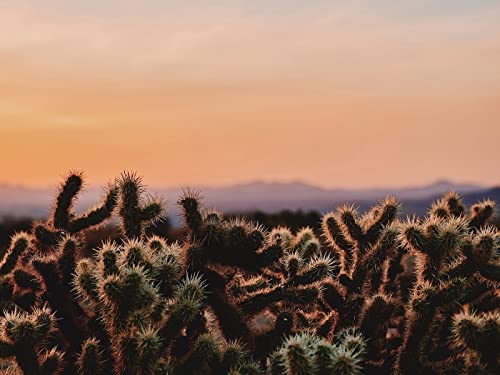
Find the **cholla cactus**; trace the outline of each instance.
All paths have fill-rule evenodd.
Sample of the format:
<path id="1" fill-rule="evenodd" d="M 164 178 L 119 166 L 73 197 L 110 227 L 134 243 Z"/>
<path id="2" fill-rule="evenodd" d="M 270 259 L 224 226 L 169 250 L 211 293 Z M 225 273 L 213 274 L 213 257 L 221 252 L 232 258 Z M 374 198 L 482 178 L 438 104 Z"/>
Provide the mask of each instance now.
<path id="1" fill-rule="evenodd" d="M 431 217 L 442 219 L 454 217 L 463 217 L 467 219 L 471 228 L 478 229 L 491 223 L 495 213 L 496 204 L 493 200 L 486 199 L 471 206 L 469 213 L 466 213 L 466 209 L 462 199 L 456 192 L 450 191 L 444 195 L 444 197 L 438 200 L 433 204 L 429 213 Z"/>
<path id="2" fill-rule="evenodd" d="M 455 315 L 453 318 L 453 331 L 455 344 L 466 350 L 462 354 L 467 364 L 472 367 L 477 367 L 476 371 L 480 370 L 493 372 L 497 370 L 500 364 L 500 358 L 498 354 L 498 348 L 500 345 L 500 313 L 498 310 L 493 312 L 478 315 L 465 311 Z"/>
<path id="3" fill-rule="evenodd" d="M 49 350 L 49 341 L 56 331 L 56 318 L 50 310 L 44 306 L 43 308 L 35 308 L 32 313 L 22 312 L 16 310 L 5 314 L 1 325 L 0 354 L 0 358 L 12 358 L 13 360 L 10 366 L 22 370 L 24 374 L 32 375 L 41 374 L 57 374 L 62 370 L 64 354 L 60 352 L 54 347 Z"/>
<path id="4" fill-rule="evenodd" d="M 313 304 L 319 299 L 320 292 L 319 285 L 320 282 L 331 276 L 334 266 L 333 260 L 326 255 L 314 257 L 306 263 L 299 253 L 289 253 L 282 258 L 281 279 L 271 279 L 269 284 L 264 285 L 260 288 L 240 299 L 239 305 L 243 312 L 247 314 L 255 314 L 272 305 L 278 302 L 282 302 L 289 306 L 299 306 Z M 280 308 L 273 307 L 275 310 Z"/>
<path id="5" fill-rule="evenodd" d="M 395 220 L 400 206 L 394 198 L 387 198 L 378 205 L 361 217 L 353 206 L 346 205 L 339 207 L 335 213 L 330 213 L 324 216 L 323 221 L 323 228 L 324 234 L 332 248 L 339 252 L 342 260 L 342 270 L 343 274 L 350 276 L 356 268 L 356 264 L 369 248 L 376 244 L 380 238 L 383 228 Z"/>
<path id="6" fill-rule="evenodd" d="M 33 232 L 41 247 L 44 246 L 54 246 L 58 241 L 60 236 L 66 233 L 75 234 L 100 224 L 110 217 L 117 204 L 118 188 L 114 185 L 109 185 L 105 196 L 102 203 L 81 216 L 77 216 L 73 211 L 74 202 L 83 187 L 84 179 L 82 173 L 74 173 L 70 172 L 61 187 L 55 202 L 52 216 L 46 225 L 40 224 L 36 225 Z"/>
<path id="7" fill-rule="evenodd" d="M 417 261 L 417 278 L 412 299 L 406 311 L 406 329 L 396 368 L 402 372 L 417 368 L 428 371 L 440 369 L 448 364 L 454 354 L 442 327 L 451 327 L 453 314 L 461 306 L 476 305 L 481 299 L 492 295 L 498 299 L 495 295 L 500 270 L 498 261 L 499 235 L 497 229 L 481 226 L 487 223 L 492 214 L 493 204 L 484 202 L 475 207 L 483 207 L 471 210 L 478 215 L 465 216 L 465 208 L 456 194 L 450 193 L 434 205 L 428 218 L 420 221 L 412 220 L 403 225 L 400 236 L 402 244 L 414 255 Z M 445 358 L 434 358 L 421 354 L 424 347 L 426 352 L 444 353 Z M 482 216 L 480 221 L 477 216 Z"/>
<path id="8" fill-rule="evenodd" d="M 243 219 L 236 219 L 226 220 L 221 213 L 211 210 L 205 210 L 201 203 L 199 194 L 188 192 L 178 201 L 184 212 L 185 223 L 189 231 L 187 242 L 186 261 L 188 270 L 199 272 L 207 282 L 207 302 L 217 317 L 222 331 L 228 339 L 240 339 L 248 345 L 252 342 L 252 333 L 246 318 L 227 292 L 228 285 L 235 273 L 220 272 L 219 268 L 227 270 L 233 269 L 251 273 L 256 273 L 278 261 L 284 250 L 282 244 L 268 241 L 265 231 L 261 226 L 250 223 Z"/>
<path id="9" fill-rule="evenodd" d="M 3 259 L 0 263 L 0 275 L 5 275 L 12 271 L 16 265 L 19 259 L 25 252 L 29 251 L 31 245 L 32 239 L 30 235 L 24 232 L 20 232 L 13 236 L 11 240 L 11 245 L 3 256 Z"/>
<path id="10" fill-rule="evenodd" d="M 426 217 L 400 222 L 397 217 L 400 205 L 390 197 L 363 215 L 350 206 L 343 206 L 323 217 L 323 240 L 312 228 L 306 227 L 293 234 L 287 226 L 268 229 L 242 218 L 226 219 L 222 213 L 204 207 L 199 194 L 188 191 L 178 200 L 185 218 L 185 238 L 171 244 L 159 236 L 146 237 L 146 226 L 163 217 L 163 199 L 148 197 L 139 177 L 125 172 L 108 189 L 101 205 L 78 217 L 71 208 L 83 185 L 82 174 L 72 172 L 61 186 L 50 219 L 44 223 L 36 223 L 30 233 L 22 232 L 11 237 L 11 243 L 0 256 L 0 373 L 39 375 L 52 374 L 119 375 L 188 374 L 213 375 L 303 374 L 456 373 L 494 373 L 498 367 L 499 277 L 499 229 L 490 226 L 495 204 L 486 200 L 467 210 L 458 194 L 449 193 L 435 203 Z M 113 214 L 117 215 L 122 233 L 119 239 L 103 241 L 96 249 L 86 249 L 86 231 L 102 223 Z"/>
<path id="11" fill-rule="evenodd" d="M 304 332 L 287 338 L 282 345 L 270 358 L 270 369 L 272 375 L 316 375 L 331 374 L 356 375 L 362 373 L 362 366 L 365 344 L 361 336 L 351 333 L 344 333 L 340 335 L 340 340 L 335 345 L 307 332 Z"/>
<path id="12" fill-rule="evenodd" d="M 117 181 L 119 189 L 119 201 L 118 208 L 121 219 L 121 228 L 124 235 L 129 239 L 140 238 L 144 233 L 144 226 L 157 220 L 161 220 L 161 216 L 164 209 L 163 200 L 149 196 L 145 200 L 143 197 L 144 187 L 139 177 L 132 173 L 123 173 Z"/>

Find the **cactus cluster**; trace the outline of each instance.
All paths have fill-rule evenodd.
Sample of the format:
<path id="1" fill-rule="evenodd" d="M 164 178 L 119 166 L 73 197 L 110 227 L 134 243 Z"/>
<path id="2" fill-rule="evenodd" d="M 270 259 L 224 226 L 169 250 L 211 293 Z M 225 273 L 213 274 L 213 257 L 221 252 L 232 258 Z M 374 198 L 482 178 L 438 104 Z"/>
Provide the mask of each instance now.
<path id="1" fill-rule="evenodd" d="M 225 218 L 221 212 L 205 208 L 199 195 L 188 190 L 178 201 L 184 215 L 184 236 L 180 242 L 169 243 L 159 236 L 146 236 L 146 226 L 164 217 L 164 201 L 147 195 L 139 177 L 125 173 L 108 186 L 102 204 L 82 215 L 75 215 L 73 204 L 84 183 L 81 173 L 70 173 L 61 186 L 49 221 L 35 223 L 31 231 L 16 234 L 0 257 L 0 372 L 8 374 L 185 374 L 298 375 L 412 373 L 494 373 L 499 367 L 500 327 L 499 263 L 500 232 L 490 224 L 496 208 L 492 201 L 475 204 L 468 213 L 459 195 L 450 192 L 434 204 L 426 217 L 399 220 L 400 204 L 393 198 L 387 198 L 362 215 L 351 206 L 342 206 L 323 217 L 321 234 L 307 227 L 293 234 L 286 226 L 268 229 L 242 218 Z M 86 233 L 113 216 L 119 219 L 121 238 L 103 241 L 98 248 L 89 250 L 85 246 Z"/>

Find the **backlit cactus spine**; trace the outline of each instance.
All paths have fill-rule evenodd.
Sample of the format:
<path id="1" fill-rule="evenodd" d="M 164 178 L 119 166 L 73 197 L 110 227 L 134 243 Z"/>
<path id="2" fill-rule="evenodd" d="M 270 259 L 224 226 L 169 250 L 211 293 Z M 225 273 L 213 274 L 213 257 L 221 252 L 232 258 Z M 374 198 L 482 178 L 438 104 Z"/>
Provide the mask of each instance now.
<path id="1" fill-rule="evenodd" d="M 0 328 L 1 332 L 0 345 L 0 358 L 14 358 L 16 362 L 10 362 L 11 369 L 5 371 L 15 371 L 16 367 L 20 369 L 25 375 L 56 374 L 61 371 L 63 364 L 64 354 L 48 344 L 56 329 L 56 319 L 52 312 L 47 307 L 38 309 L 34 309 L 32 313 L 23 312 L 16 310 L 5 314 Z"/>
<path id="2" fill-rule="evenodd" d="M 452 324 L 453 315 L 462 306 L 474 306 L 476 302 L 496 289 L 499 280 L 498 249 L 500 244 L 498 230 L 490 227 L 484 227 L 492 217 L 494 205 L 487 201 L 476 206 L 471 215 L 465 215 L 465 209 L 459 196 L 450 192 L 432 206 L 429 217 L 423 220 L 412 220 L 403 225 L 400 236 L 401 242 L 417 260 L 417 277 L 412 298 L 406 310 L 406 327 L 403 343 L 400 349 L 396 369 L 402 373 L 416 368 L 420 371 L 439 371 L 455 353 L 456 346 L 449 345 L 447 334 Z M 441 354 L 437 356 L 422 355 L 423 352 Z M 468 368 L 469 364 L 463 363 L 464 367 Z M 497 303 L 499 297 L 493 296 Z"/>
<path id="3" fill-rule="evenodd" d="M 205 209 L 198 194 L 189 191 L 178 200 L 185 217 L 185 238 L 171 244 L 159 236 L 146 237 L 146 226 L 164 217 L 162 199 L 147 198 L 143 184 L 134 174 L 124 173 L 108 189 L 101 205 L 78 217 L 71 208 L 84 182 L 80 173 L 71 173 L 61 186 L 49 221 L 35 224 L 31 232 L 16 234 L 0 257 L 0 372 L 12 374 L 187 374 L 305 374 L 454 373 L 493 373 L 498 367 L 497 355 L 500 270 L 498 256 L 500 237 L 498 229 L 491 226 L 495 205 L 487 199 L 467 210 L 458 194 L 449 193 L 435 203 L 426 217 L 400 222 L 397 217 L 399 204 L 389 197 L 364 215 L 345 205 L 323 217 L 323 242 L 316 229 L 306 227 L 293 234 L 287 227 L 266 229 L 243 218 L 227 220 L 221 212 Z M 121 237 L 104 241 L 95 249 L 85 249 L 86 230 L 100 224 L 114 213 L 120 221 Z"/>
<path id="4" fill-rule="evenodd" d="M 454 344 L 466 350 L 461 353 L 469 372 L 494 372 L 499 368 L 500 360 L 498 353 L 498 348 L 500 344 L 500 313 L 498 310 L 493 312 L 480 314 L 476 314 L 466 311 L 456 314 L 453 318 L 453 324 Z"/>
<path id="5" fill-rule="evenodd" d="M 323 339 L 309 333 L 305 332 L 290 337 L 284 341 L 282 345 L 277 351 L 273 353 L 270 359 L 270 374 L 275 375 L 324 375 L 331 374 L 354 375 L 361 374 L 363 369 L 362 366 L 363 356 L 365 349 L 365 343 L 361 335 L 351 332 L 346 332 L 340 335 L 338 343 L 334 345 Z"/>

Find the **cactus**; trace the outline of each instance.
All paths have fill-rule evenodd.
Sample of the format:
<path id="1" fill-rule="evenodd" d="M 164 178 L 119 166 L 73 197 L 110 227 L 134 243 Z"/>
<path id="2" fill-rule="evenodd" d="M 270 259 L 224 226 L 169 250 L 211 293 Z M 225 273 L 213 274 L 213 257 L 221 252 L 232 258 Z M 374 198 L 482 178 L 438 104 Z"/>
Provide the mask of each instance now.
<path id="1" fill-rule="evenodd" d="M 0 344 L 2 357 L 12 356 L 15 360 L 15 363 L 23 373 L 32 375 L 39 374 L 51 374 L 56 373 L 62 368 L 64 355 L 54 347 L 48 350 L 50 343 L 50 339 L 55 333 L 56 327 L 55 316 L 47 307 L 42 308 L 36 308 L 30 313 L 16 310 L 6 313 L 2 321 L 1 331 L 2 331 Z"/>
<path id="2" fill-rule="evenodd" d="M 163 199 L 147 196 L 140 178 L 132 173 L 124 173 L 108 188 L 101 204 L 79 217 L 72 206 L 83 186 L 82 173 L 70 173 L 61 185 L 49 220 L 35 223 L 31 231 L 14 234 L 6 251 L 0 254 L 0 366 L 1 373 L 50 374 L 210 374 L 253 375 L 262 374 L 299 375 L 406 373 L 494 373 L 498 366 L 499 324 L 499 230 L 491 225 L 496 204 L 486 199 L 467 210 L 460 196 L 452 191 L 434 203 L 426 217 L 403 220 L 398 219 L 399 202 L 388 197 L 363 215 L 347 204 L 323 216 L 321 236 L 308 226 L 293 232 L 285 226 L 267 229 L 244 218 L 227 218 L 216 210 L 205 208 L 200 194 L 187 190 L 179 200 L 185 222 L 184 237 L 173 244 L 158 236 L 147 236 L 147 226 L 164 217 Z M 115 215 L 122 233 L 116 240 L 106 240 L 94 249 L 86 249 L 86 233 Z"/>
<path id="3" fill-rule="evenodd" d="M 347 334 L 340 335 L 340 339 L 335 345 L 317 336 L 307 332 L 304 332 L 287 338 L 279 349 L 275 351 L 271 357 L 271 374 L 276 375 L 302 375 L 345 374 L 354 375 L 362 373 L 362 362 L 365 343 L 359 336 Z M 359 341 L 354 344 L 355 340 Z"/>
<path id="4" fill-rule="evenodd" d="M 453 324 L 454 344 L 466 350 L 461 354 L 468 363 L 473 363 L 484 370 L 494 371 L 500 364 L 497 347 L 498 348 L 500 344 L 500 315 L 499 311 L 489 312 L 478 315 L 465 310 L 453 316 Z"/>

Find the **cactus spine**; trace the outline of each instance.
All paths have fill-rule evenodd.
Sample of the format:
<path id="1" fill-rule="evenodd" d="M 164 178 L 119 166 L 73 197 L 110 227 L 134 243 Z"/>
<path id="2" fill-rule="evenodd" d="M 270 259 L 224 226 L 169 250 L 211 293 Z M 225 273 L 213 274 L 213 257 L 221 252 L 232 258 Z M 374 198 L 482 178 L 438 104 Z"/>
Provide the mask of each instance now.
<path id="1" fill-rule="evenodd" d="M 406 373 L 494 373 L 498 367 L 499 323 L 499 230 L 491 225 L 495 204 L 491 201 L 480 202 L 467 211 L 460 196 L 452 192 L 435 202 L 426 217 L 400 221 L 398 201 L 388 197 L 363 215 L 351 206 L 342 206 L 323 217 L 321 234 L 306 226 L 294 234 L 287 226 L 268 229 L 242 218 L 229 219 L 217 211 L 205 208 L 199 194 L 187 191 L 178 201 L 184 215 L 185 237 L 173 244 L 158 236 L 146 236 L 146 227 L 164 216 L 163 200 L 147 196 L 140 177 L 125 172 L 107 190 L 100 205 L 78 217 L 72 208 L 84 183 L 82 173 L 70 173 L 61 185 L 49 220 L 33 224 L 32 231 L 15 234 L 0 258 L 0 372 L 34 375 L 57 374 L 163 374 L 300 375 Z M 116 241 L 106 240 L 89 252 L 85 242 L 87 231 L 103 223 L 113 215 L 118 219 L 122 234 Z"/>

